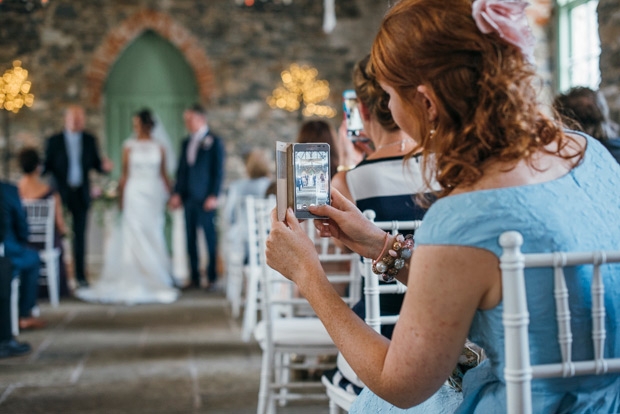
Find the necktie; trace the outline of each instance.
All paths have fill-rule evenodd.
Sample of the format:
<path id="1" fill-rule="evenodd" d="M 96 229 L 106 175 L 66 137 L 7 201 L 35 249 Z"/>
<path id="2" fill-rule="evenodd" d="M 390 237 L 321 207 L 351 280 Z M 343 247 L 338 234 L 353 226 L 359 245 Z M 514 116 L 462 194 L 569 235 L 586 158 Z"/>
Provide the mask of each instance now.
<path id="1" fill-rule="evenodd" d="M 188 145 L 187 152 L 187 159 L 189 166 L 193 166 L 196 160 L 198 148 L 201 141 L 199 137 L 193 136 L 192 136 Z"/>

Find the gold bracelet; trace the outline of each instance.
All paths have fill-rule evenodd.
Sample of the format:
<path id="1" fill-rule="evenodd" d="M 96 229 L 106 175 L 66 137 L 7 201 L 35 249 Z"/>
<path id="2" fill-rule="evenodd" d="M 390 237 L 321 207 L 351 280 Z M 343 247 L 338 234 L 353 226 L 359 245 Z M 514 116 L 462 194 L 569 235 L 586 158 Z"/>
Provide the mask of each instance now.
<path id="1" fill-rule="evenodd" d="M 345 172 L 353 169 L 354 167 L 355 169 L 355 165 L 347 165 L 349 166 L 344 165 L 340 165 L 338 166 L 337 167 L 337 172 Z"/>

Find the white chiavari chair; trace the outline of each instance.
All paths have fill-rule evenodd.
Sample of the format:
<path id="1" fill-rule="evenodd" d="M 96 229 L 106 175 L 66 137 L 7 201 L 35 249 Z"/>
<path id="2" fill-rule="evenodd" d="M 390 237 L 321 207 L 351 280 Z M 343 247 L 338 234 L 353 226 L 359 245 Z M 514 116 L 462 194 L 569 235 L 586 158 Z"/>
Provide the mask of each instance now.
<path id="1" fill-rule="evenodd" d="M 42 200 L 23 200 L 23 205 L 26 211 L 29 230 L 29 235 L 28 239 L 30 243 L 42 245 L 39 255 L 44 266 L 41 266 L 39 282 L 47 285 L 50 302 L 53 307 L 57 307 L 59 302 L 59 272 L 60 248 L 54 247 L 55 223 L 55 201 L 54 197 L 50 197 Z"/>
<path id="2" fill-rule="evenodd" d="M 341 248 L 335 244 L 333 238 L 325 238 L 317 237 L 318 232 L 314 226 L 313 219 L 308 219 L 301 224 L 306 226 L 306 230 L 309 237 L 313 242 L 318 253 L 319 259 L 326 274 L 331 283 L 335 285 L 342 284 L 348 287 L 345 292 L 341 295 L 342 299 L 351 307 L 357 303 L 361 298 L 361 263 L 357 254 L 353 252 L 343 252 Z"/>
<path id="3" fill-rule="evenodd" d="M 511 414 L 528 414 L 532 413 L 531 380 L 538 378 L 564 378 L 582 375 L 600 375 L 609 373 L 620 372 L 620 358 L 605 358 L 604 353 L 606 334 L 605 322 L 606 314 L 604 299 L 605 285 L 601 267 L 607 263 L 620 263 L 620 251 L 616 251 L 532 253 L 524 254 L 520 252 L 524 237 L 514 230 L 502 234 L 499 239 L 503 252 L 500 261 L 502 277 L 503 309 L 503 320 L 505 336 L 505 376 L 507 400 L 507 411 Z M 549 267 L 554 269 L 554 292 L 559 345 L 561 353 L 561 362 L 541 365 L 530 365 L 529 316 L 526 298 L 525 268 L 538 268 Z M 583 265 L 593 264 L 591 292 L 592 339 L 594 352 L 593 359 L 581 361 L 572 361 L 572 335 L 569 302 L 569 293 L 564 273 L 564 267 Z"/>
<path id="4" fill-rule="evenodd" d="M 332 368 L 334 364 L 319 362 L 318 356 L 336 355 L 337 350 L 320 320 L 315 316 L 298 316 L 296 309 L 300 307 L 305 308 L 309 305 L 305 299 L 296 295 L 294 285 L 278 273 L 266 265 L 264 248 L 270 225 L 270 209 L 261 211 L 257 209 L 260 245 L 261 281 L 261 300 L 262 318 L 255 330 L 255 336 L 263 351 L 258 407 L 257 414 L 273 414 L 276 410 L 276 400 L 282 405 L 289 401 L 302 400 L 326 400 L 320 381 L 291 381 L 288 374 L 291 369 L 321 369 Z M 292 362 L 291 355 L 303 357 L 303 362 Z"/>
<path id="5" fill-rule="evenodd" d="M 382 325 L 395 324 L 398 319 L 398 315 L 380 315 L 380 294 L 404 294 L 408 288 L 398 281 L 388 284 L 380 285 L 378 276 L 372 272 L 372 258 L 361 258 L 363 263 L 362 268 L 362 275 L 364 279 L 365 313 L 365 322 L 380 334 Z M 343 410 L 348 412 L 356 396 L 346 391 L 323 375 L 322 381 L 326 388 L 326 392 L 330 401 L 330 414 L 338 414 Z M 373 222 L 377 214 L 372 210 L 365 210 L 364 215 L 378 227 L 395 235 L 400 231 L 416 231 L 423 222 L 419 220 L 401 221 L 387 221 Z M 348 380 L 360 387 L 364 386 L 344 358 L 339 353 L 337 363 L 338 369 L 345 374 Z"/>
<path id="6" fill-rule="evenodd" d="M 246 204 L 248 243 L 248 263 L 244 268 L 244 273 L 246 284 L 246 290 L 244 302 L 244 309 L 241 339 L 245 342 L 249 341 L 256 326 L 258 320 L 259 304 L 259 294 L 261 274 L 260 253 L 257 210 L 263 211 L 264 210 L 271 211 L 276 205 L 275 197 L 272 196 L 265 199 L 256 198 L 252 196 L 247 196 L 245 200 Z"/>
<path id="7" fill-rule="evenodd" d="M 221 227 L 224 234 L 224 241 L 226 254 L 224 263 L 225 267 L 226 281 L 225 288 L 226 298 L 230 303 L 232 315 L 235 319 L 239 317 L 242 303 L 244 272 L 245 246 L 239 246 L 240 238 L 238 234 L 239 231 L 246 231 L 246 229 L 241 229 L 233 223 L 232 217 L 238 217 L 242 212 L 242 210 L 234 197 L 227 193 L 220 202 L 224 207 L 221 215 L 222 217 Z"/>

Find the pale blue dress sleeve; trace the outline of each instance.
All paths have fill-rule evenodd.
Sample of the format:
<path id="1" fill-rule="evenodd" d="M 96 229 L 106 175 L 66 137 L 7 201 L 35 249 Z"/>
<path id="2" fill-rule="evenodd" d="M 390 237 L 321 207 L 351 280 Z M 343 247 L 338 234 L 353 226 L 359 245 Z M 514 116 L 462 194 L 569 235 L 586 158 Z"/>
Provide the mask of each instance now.
<path id="1" fill-rule="evenodd" d="M 439 414 L 437 413 L 447 414 L 454 413 L 461 403 L 463 398 L 461 393 L 444 384 L 435 394 L 425 401 L 417 406 L 406 409 L 401 409 L 389 403 L 375 395 L 370 389 L 364 388 L 360 395 L 355 400 L 349 412 L 351 414 L 423 414 Z"/>

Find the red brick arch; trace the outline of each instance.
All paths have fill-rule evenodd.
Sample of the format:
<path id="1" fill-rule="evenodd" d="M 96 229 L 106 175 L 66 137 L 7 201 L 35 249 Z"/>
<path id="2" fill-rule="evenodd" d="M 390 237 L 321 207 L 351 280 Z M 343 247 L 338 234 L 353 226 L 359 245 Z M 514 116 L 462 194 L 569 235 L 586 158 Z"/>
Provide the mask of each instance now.
<path id="1" fill-rule="evenodd" d="M 101 103 L 101 94 L 110 70 L 117 59 L 131 42 L 146 30 L 153 30 L 178 48 L 184 55 L 194 72 L 201 99 L 208 102 L 214 87 L 213 76 L 208 58 L 196 38 L 186 29 L 175 21 L 166 13 L 150 10 L 143 10 L 136 13 L 111 30 L 99 47 L 95 52 L 86 74 L 86 79 L 88 87 L 90 102 L 95 105 Z"/>

